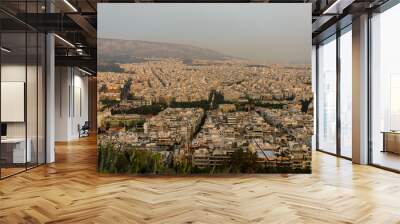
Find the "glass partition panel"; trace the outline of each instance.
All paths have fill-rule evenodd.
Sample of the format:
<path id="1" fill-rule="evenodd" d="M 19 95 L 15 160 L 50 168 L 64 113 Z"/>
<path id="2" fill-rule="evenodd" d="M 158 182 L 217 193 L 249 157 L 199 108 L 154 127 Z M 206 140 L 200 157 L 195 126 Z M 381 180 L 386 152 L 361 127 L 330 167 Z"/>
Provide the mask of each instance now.
<path id="1" fill-rule="evenodd" d="M 13 33 L 1 33 L 1 40 L 2 47 L 1 68 L 1 112 L 2 134 L 1 144 L 2 178 L 22 171 L 26 170 L 26 162 L 31 162 L 31 152 L 27 146 L 26 135 L 27 131 L 26 120 L 26 82 L 27 68 L 26 63 L 27 59 L 26 44 L 26 32 L 17 32 Z"/>
<path id="2" fill-rule="evenodd" d="M 37 102 L 38 94 L 38 90 L 37 86 L 38 82 L 38 48 L 37 50 L 38 42 L 38 36 L 36 32 L 27 32 L 27 78 L 26 87 L 27 91 L 26 96 L 26 100 L 27 108 L 26 106 L 27 116 L 27 150 L 31 152 L 29 153 L 30 157 L 27 164 L 28 168 L 36 166 L 38 162 L 38 141 L 37 137 L 38 127 L 38 118 L 37 120 L 38 112 Z"/>
<path id="3" fill-rule="evenodd" d="M 1 70 L 0 81 L 1 97 L 0 101 L 1 121 L 0 167 L 0 178 L 4 178 L 41 164 L 45 163 L 45 73 L 46 55 L 45 48 L 46 40 L 44 34 L 30 26 L 0 11 L 0 37 L 1 53 L 0 62 Z M 34 1 L 1 1 L 0 6 L 1 7 L 22 17 L 24 13 L 43 13 L 45 9 L 45 0 L 36 0 Z"/>
<path id="4" fill-rule="evenodd" d="M 340 40 L 340 114 L 341 130 L 340 134 L 341 144 L 341 155 L 350 158 L 352 157 L 352 35 L 351 26 L 343 30 Z"/>
<path id="5" fill-rule="evenodd" d="M 324 43 L 319 46 L 318 51 L 318 124 L 318 149 L 332 153 L 336 153 L 336 40 L 334 35 Z"/>
<path id="6" fill-rule="evenodd" d="M 399 61 L 400 43 L 400 32 L 398 28 L 398 21 L 400 21 L 400 4 L 384 12 L 373 16 L 371 20 L 372 44 L 372 62 L 371 85 L 371 119 L 372 161 L 373 164 L 397 170 L 400 170 L 400 102 L 399 98 L 400 94 L 400 65 Z"/>
<path id="7" fill-rule="evenodd" d="M 313 45 L 312 48 L 312 57 L 311 61 L 312 67 L 312 86 L 313 96 L 314 102 L 317 97 L 316 96 L 317 91 L 316 91 L 317 69 L 317 49 L 315 45 Z M 312 150 L 316 150 L 316 134 L 317 126 L 316 128 L 317 120 L 317 108 L 316 104 L 314 103 L 313 108 L 313 117 L 314 115 L 313 123 L 313 127 L 312 146 Z"/>
<path id="8" fill-rule="evenodd" d="M 38 164 L 42 164 L 45 163 L 45 106 L 45 98 L 46 100 L 45 91 L 46 86 L 45 83 L 45 67 L 46 61 L 45 63 L 46 58 L 45 47 L 45 35 L 39 32 L 38 36 L 39 40 L 38 41 L 38 70 L 37 83 L 38 97 L 37 99 L 38 103 L 37 107 L 38 123 L 38 135 L 37 137 L 38 141 L 37 146 L 38 144 Z"/>

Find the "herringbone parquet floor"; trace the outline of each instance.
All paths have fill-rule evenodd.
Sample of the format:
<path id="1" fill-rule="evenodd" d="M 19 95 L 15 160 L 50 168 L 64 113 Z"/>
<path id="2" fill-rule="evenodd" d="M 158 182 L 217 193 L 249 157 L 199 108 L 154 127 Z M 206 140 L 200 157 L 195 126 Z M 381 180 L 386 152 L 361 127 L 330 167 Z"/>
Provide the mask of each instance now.
<path id="1" fill-rule="evenodd" d="M 96 171 L 96 150 L 94 137 L 68 144 L 57 144 L 57 163 L 40 167 L 10 178 L 0 181 L 0 223 L 164 223 L 308 223 L 366 223 L 377 224 L 400 223 L 400 175 L 367 166 L 352 165 L 351 162 L 321 153 L 316 152 L 313 156 L 313 175 L 250 175 L 223 177 L 135 177 L 119 175 L 99 175 Z"/>

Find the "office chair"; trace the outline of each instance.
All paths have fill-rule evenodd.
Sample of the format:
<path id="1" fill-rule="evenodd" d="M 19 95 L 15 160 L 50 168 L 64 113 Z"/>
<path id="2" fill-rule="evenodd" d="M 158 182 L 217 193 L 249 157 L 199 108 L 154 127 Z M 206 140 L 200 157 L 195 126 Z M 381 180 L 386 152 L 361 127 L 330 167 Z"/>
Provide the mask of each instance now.
<path id="1" fill-rule="evenodd" d="M 82 137 L 87 137 L 89 135 L 89 131 L 90 127 L 89 121 L 85 121 L 84 125 L 83 126 L 79 128 L 79 127 L 78 125 L 79 131 L 79 138 Z"/>

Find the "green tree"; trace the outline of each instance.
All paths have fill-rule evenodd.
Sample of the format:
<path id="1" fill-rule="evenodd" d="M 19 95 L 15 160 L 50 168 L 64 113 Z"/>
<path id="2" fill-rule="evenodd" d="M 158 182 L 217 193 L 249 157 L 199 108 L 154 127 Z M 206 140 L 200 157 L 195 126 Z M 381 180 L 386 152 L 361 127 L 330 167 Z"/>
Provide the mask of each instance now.
<path id="1" fill-rule="evenodd" d="M 106 121 L 105 124 L 105 129 L 108 130 L 109 130 L 111 126 L 111 122 L 110 121 Z"/>
<path id="2" fill-rule="evenodd" d="M 300 100 L 301 104 L 301 110 L 303 113 L 307 113 L 308 111 L 309 106 L 310 104 L 313 100 L 312 96 L 310 99 L 304 99 Z"/>

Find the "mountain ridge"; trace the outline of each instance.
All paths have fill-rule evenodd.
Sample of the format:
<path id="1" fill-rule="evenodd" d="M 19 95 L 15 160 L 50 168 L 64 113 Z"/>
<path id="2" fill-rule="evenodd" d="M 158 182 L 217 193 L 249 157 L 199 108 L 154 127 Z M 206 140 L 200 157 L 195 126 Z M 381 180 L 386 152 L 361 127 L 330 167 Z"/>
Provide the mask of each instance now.
<path id="1" fill-rule="evenodd" d="M 142 59 L 151 57 L 162 58 L 180 58 L 186 60 L 201 59 L 212 60 L 216 60 L 239 59 L 239 58 L 231 56 L 212 50 L 191 45 L 161 42 L 155 42 L 139 40 L 129 40 L 105 38 L 98 38 L 98 58 L 100 62 L 111 62 L 126 63 L 140 61 Z"/>

